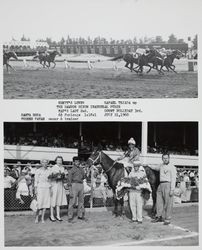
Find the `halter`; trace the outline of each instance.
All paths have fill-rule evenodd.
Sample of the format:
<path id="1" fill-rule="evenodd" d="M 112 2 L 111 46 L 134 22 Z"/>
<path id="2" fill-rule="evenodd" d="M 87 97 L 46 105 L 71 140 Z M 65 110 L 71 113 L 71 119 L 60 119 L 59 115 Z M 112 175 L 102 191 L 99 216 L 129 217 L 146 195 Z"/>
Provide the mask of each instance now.
<path id="1" fill-rule="evenodd" d="M 98 155 L 95 159 L 94 161 L 91 157 L 87 158 L 92 161 L 92 165 L 94 165 L 94 164 L 100 157 L 100 163 L 101 161 L 101 153 L 100 151 Z"/>
<path id="2" fill-rule="evenodd" d="M 94 165 L 94 164 L 99 158 L 100 164 L 101 162 L 101 152 L 99 152 L 98 156 L 93 160 L 90 156 L 88 159 L 92 161 L 92 165 Z M 109 172 L 114 166 L 116 162 L 115 160 L 114 162 L 110 168 L 106 170 L 103 169 L 105 173 Z"/>

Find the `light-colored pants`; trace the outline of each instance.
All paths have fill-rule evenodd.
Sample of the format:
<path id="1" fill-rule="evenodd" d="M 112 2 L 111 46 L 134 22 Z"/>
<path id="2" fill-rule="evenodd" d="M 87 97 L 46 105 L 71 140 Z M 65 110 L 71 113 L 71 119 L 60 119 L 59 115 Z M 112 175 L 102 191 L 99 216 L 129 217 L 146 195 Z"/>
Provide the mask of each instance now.
<path id="1" fill-rule="evenodd" d="M 141 195 L 141 191 L 137 190 L 130 190 L 129 193 L 129 199 L 130 207 L 132 214 L 132 220 L 142 221 L 142 214 L 143 200 Z"/>
<path id="2" fill-rule="evenodd" d="M 163 216 L 164 212 L 165 214 L 165 220 L 171 220 L 172 209 L 173 205 L 173 196 L 170 196 L 171 184 L 168 182 L 164 182 L 166 183 L 160 183 L 157 190 L 157 204 L 156 202 L 157 210 L 157 215 L 158 217 Z"/>
<path id="3" fill-rule="evenodd" d="M 71 197 L 69 201 L 68 212 L 68 218 L 71 219 L 73 218 L 74 208 L 75 204 L 76 206 L 77 199 L 78 197 L 78 217 L 82 217 L 84 212 L 84 185 L 80 183 L 72 183 L 72 189 L 73 197 Z"/>

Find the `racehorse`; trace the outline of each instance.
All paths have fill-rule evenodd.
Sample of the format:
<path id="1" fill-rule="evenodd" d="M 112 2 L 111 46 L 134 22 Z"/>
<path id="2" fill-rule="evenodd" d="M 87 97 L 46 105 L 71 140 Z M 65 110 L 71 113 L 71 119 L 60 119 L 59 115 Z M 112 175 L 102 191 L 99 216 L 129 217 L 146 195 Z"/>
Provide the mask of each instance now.
<path id="1" fill-rule="evenodd" d="M 50 64 L 52 63 L 54 64 L 53 68 L 55 68 L 56 65 L 55 60 L 56 55 L 62 55 L 56 50 L 52 51 L 54 52 L 44 53 L 39 53 L 38 55 L 34 56 L 33 60 L 34 59 L 39 58 L 40 64 L 42 64 L 45 69 L 45 65 L 46 66 L 49 68 L 50 68 Z M 46 63 L 47 61 L 48 65 Z"/>
<path id="2" fill-rule="evenodd" d="M 14 51 L 10 51 L 8 52 L 4 52 L 3 55 L 3 65 L 6 65 L 7 71 L 8 73 L 9 71 L 9 67 L 14 70 L 15 70 L 9 63 L 9 59 L 12 58 L 16 59 L 17 61 L 18 59 L 18 58 L 15 52 Z"/>
<path id="3" fill-rule="evenodd" d="M 126 62 L 125 67 L 131 70 L 131 72 L 134 71 L 137 73 L 142 73 L 143 71 L 143 67 L 145 66 L 149 67 L 149 70 L 146 72 L 149 73 L 150 72 L 152 68 L 157 70 L 160 74 L 160 70 L 159 72 L 158 68 L 155 68 L 150 65 L 149 64 L 150 61 L 156 56 L 155 51 L 156 50 L 148 50 L 146 54 L 139 55 L 136 59 L 133 54 L 128 53 L 114 58 L 110 59 L 110 61 L 115 61 L 121 59 L 122 59 Z M 133 66 L 134 64 L 138 65 L 137 67 L 133 68 Z"/>
<path id="4" fill-rule="evenodd" d="M 154 65 L 153 63 L 153 67 L 159 67 L 156 65 L 160 65 L 161 67 L 160 66 L 160 71 L 164 70 L 163 69 L 163 67 L 167 67 L 166 68 L 168 72 L 170 68 L 173 72 L 178 73 L 175 70 L 175 65 L 173 65 L 174 59 L 178 59 L 179 60 L 181 58 L 182 54 L 182 52 L 178 50 L 174 50 L 169 56 L 168 54 L 164 60 L 163 60 L 157 57 L 155 63 Z"/>
<path id="5" fill-rule="evenodd" d="M 96 150 L 98 151 L 93 152 L 89 158 L 88 157 L 87 164 L 90 166 L 100 164 L 107 175 L 108 177 L 108 181 L 109 185 L 113 191 L 114 195 L 114 201 L 115 205 L 114 210 L 114 214 L 117 216 L 121 216 L 123 212 L 123 207 L 124 203 L 123 198 L 119 200 L 115 198 L 115 192 L 117 185 L 118 181 L 120 181 L 124 176 L 124 167 L 122 163 L 119 163 L 113 160 L 106 154 L 102 151 Z M 159 172 L 153 170 L 149 167 L 148 166 L 144 166 L 145 171 L 150 184 L 152 189 L 152 197 L 153 201 L 152 214 L 155 215 L 156 211 L 156 196 L 157 188 L 159 184 Z"/>

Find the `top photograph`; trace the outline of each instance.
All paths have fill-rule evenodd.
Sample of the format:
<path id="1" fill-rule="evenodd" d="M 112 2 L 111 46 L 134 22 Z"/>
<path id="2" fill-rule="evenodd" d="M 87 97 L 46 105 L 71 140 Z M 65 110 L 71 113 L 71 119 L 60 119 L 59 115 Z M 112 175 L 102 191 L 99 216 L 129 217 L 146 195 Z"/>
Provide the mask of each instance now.
<path id="1" fill-rule="evenodd" d="M 5 25 L 2 31 L 3 71 L 3 99 L 97 99 L 120 98 L 198 98 L 198 32 L 201 28 L 199 23 L 201 1 L 181 0 L 176 1 L 172 0 L 80 0 L 42 1 L 36 0 L 7 1 L 2 1 L 2 20 Z"/>

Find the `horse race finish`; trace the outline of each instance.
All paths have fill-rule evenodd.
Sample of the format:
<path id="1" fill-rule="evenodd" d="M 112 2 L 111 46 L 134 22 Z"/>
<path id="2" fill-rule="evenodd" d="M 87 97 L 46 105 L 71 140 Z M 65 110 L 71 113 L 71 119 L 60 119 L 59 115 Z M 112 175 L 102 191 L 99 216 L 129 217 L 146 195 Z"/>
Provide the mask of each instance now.
<path id="1" fill-rule="evenodd" d="M 130 69 L 131 72 L 135 71 L 137 73 L 142 73 L 143 71 L 143 67 L 145 66 L 150 68 L 147 72 L 148 73 L 153 69 L 157 70 L 158 73 L 163 74 L 163 67 L 165 67 L 169 72 L 169 69 L 176 73 L 175 69 L 175 65 L 173 65 L 174 59 L 180 59 L 183 55 L 183 53 L 179 50 L 173 50 L 171 53 L 169 50 L 169 53 L 165 54 L 160 53 L 158 50 L 154 49 L 148 49 L 150 50 L 145 50 L 145 52 L 141 54 L 136 54 L 130 53 L 119 56 L 109 60 L 114 61 L 122 59 L 126 62 L 125 67 L 129 69 Z M 133 67 L 134 64 L 139 65 L 134 68 Z M 149 65 L 153 63 L 153 66 Z M 160 69 L 158 69 L 158 66 L 160 66 Z"/>

